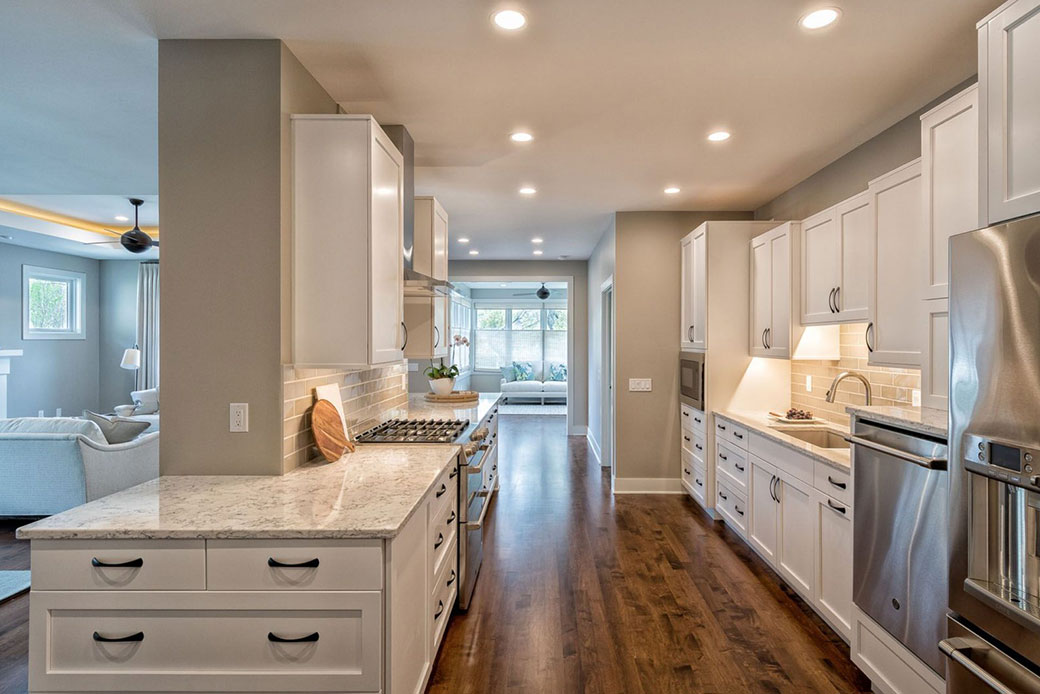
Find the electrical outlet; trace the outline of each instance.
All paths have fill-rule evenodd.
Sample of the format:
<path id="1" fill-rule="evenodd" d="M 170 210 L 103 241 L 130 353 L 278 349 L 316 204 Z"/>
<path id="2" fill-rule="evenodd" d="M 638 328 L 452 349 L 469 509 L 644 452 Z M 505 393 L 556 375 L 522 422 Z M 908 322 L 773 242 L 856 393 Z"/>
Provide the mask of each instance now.
<path id="1" fill-rule="evenodd" d="M 61 417 L 62 415 L 62 408 L 57 408 L 56 411 L 56 417 Z"/>
<path id="2" fill-rule="evenodd" d="M 44 409 L 43 411 L 42 409 L 38 411 L 38 417 L 42 418 L 42 417 L 46 416 L 44 414 Z"/>
<path id="3" fill-rule="evenodd" d="M 652 379 L 646 378 L 641 378 L 637 379 L 629 379 L 629 391 L 634 392 L 648 392 L 652 391 Z"/>
<path id="4" fill-rule="evenodd" d="M 418 372 L 419 370 L 419 364 L 416 362 L 409 362 L 408 365 L 408 370 L 411 372 Z"/>
<path id="5" fill-rule="evenodd" d="M 917 407 L 921 407 L 921 391 L 918 389 L 912 389 L 912 406 Z"/>
<path id="6" fill-rule="evenodd" d="M 805 380 L 805 387 L 807 392 L 810 393 L 812 392 L 812 375 L 806 375 Z"/>
<path id="7" fill-rule="evenodd" d="M 235 433 L 244 433 L 249 431 L 249 426 L 248 403 L 230 403 L 230 414 L 229 431 Z"/>

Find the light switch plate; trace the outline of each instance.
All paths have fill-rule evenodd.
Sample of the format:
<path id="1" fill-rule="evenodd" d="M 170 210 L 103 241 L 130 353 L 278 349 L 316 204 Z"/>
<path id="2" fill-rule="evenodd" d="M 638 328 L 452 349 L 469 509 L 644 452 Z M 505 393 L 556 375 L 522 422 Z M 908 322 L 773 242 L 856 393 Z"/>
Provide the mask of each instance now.
<path id="1" fill-rule="evenodd" d="M 648 392 L 652 391 L 652 379 L 646 378 L 634 378 L 629 380 L 629 391 L 634 392 Z"/>
<path id="2" fill-rule="evenodd" d="M 230 412 L 229 431 L 233 433 L 245 433 L 249 431 L 248 403 L 230 403 Z"/>
<path id="3" fill-rule="evenodd" d="M 812 392 L 812 375 L 806 375 L 805 380 L 805 387 L 807 392 L 810 393 Z"/>
<path id="4" fill-rule="evenodd" d="M 921 407 L 921 391 L 918 389 L 912 389 L 912 406 L 917 407 Z"/>

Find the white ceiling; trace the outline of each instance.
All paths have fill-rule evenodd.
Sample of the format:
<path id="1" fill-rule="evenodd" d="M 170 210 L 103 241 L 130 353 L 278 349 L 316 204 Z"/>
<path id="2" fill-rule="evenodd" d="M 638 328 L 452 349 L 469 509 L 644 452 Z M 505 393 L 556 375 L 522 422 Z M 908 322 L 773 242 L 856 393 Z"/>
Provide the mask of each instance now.
<path id="1" fill-rule="evenodd" d="M 449 212 L 453 237 L 469 236 L 482 259 L 529 258 L 531 236 L 544 236 L 546 257 L 587 257 L 614 210 L 754 209 L 974 73 L 976 56 L 974 23 L 1000 3 L 996 0 L 825 0 L 844 9 L 838 25 L 811 36 L 797 26 L 797 17 L 821 4 L 800 0 L 654 0 L 650 3 L 591 0 L 520 0 L 531 21 L 528 29 L 510 36 L 493 29 L 489 19 L 497 0 L 211 0 L 85 0 L 71 13 L 65 0 L 38 0 L 32 3 L 3 3 L 0 19 L 0 193 L 156 193 L 156 38 L 282 38 L 346 111 L 372 113 L 383 123 L 405 123 L 416 141 L 416 193 L 437 195 Z M 523 146 L 508 141 L 508 134 L 517 127 L 532 130 L 536 141 Z M 735 137 L 719 146 L 703 138 L 716 127 L 731 129 Z M 535 185 L 539 194 L 525 199 L 515 192 L 522 185 Z M 665 185 L 681 186 L 681 195 L 664 196 Z M 451 255 L 469 257 L 455 243 Z"/>
<path id="2" fill-rule="evenodd" d="M 128 197 L 136 197 L 144 200 L 144 204 L 140 207 L 139 222 L 142 227 L 151 227 L 158 226 L 158 196 L 152 195 L 0 195 L 2 199 L 32 207 L 102 225 L 114 231 L 123 232 L 133 227 L 134 208 L 128 201 Z M 117 216 L 127 217 L 130 221 L 118 221 Z"/>
<path id="3" fill-rule="evenodd" d="M 534 289 L 541 287 L 543 283 L 539 282 L 520 282 L 516 281 L 504 282 L 457 282 L 453 281 L 454 286 L 464 286 L 473 289 L 515 289 L 519 290 Z M 556 289 L 563 290 L 567 288 L 567 282 L 544 282 L 545 286 L 550 289 Z"/>

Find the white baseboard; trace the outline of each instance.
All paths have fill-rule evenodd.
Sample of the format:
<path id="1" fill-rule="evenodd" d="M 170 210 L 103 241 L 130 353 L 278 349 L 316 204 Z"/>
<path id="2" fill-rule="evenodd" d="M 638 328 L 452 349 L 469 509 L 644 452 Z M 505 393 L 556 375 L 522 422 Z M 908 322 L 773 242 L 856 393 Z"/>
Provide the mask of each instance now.
<path id="1" fill-rule="evenodd" d="M 679 478 L 629 478 L 615 477 L 613 490 L 614 494 L 680 494 L 685 493 L 683 489 Z"/>
<path id="2" fill-rule="evenodd" d="M 597 462 L 601 467 L 603 466 L 600 446 L 593 435 L 591 431 L 586 431 L 586 438 Z"/>
<path id="3" fill-rule="evenodd" d="M 586 436 L 588 431 L 587 426 L 572 426 L 569 430 L 569 435 L 574 436 Z"/>

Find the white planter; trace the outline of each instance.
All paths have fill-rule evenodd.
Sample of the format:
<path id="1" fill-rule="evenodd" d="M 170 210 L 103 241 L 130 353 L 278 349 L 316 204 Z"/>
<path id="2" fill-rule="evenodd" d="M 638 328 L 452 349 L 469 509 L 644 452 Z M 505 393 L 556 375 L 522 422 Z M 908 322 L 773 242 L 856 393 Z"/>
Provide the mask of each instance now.
<path id="1" fill-rule="evenodd" d="M 433 379 L 429 380 L 431 390 L 438 395 L 448 395 L 453 391 L 455 383 L 455 378 L 442 378 L 440 379 Z"/>

